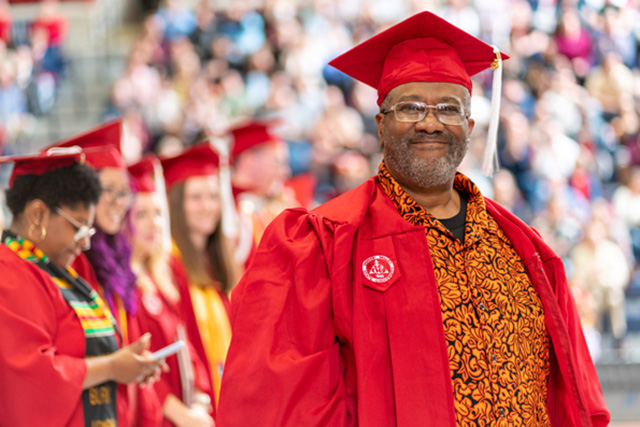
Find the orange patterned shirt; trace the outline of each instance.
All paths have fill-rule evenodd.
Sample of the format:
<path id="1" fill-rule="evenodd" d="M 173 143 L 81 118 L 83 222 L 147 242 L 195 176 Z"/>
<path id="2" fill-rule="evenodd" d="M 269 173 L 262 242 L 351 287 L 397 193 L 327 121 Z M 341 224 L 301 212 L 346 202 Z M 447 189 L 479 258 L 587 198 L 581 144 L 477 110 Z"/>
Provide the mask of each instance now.
<path id="1" fill-rule="evenodd" d="M 475 185 L 461 173 L 456 175 L 454 187 L 457 191 L 468 195 L 464 244 L 459 241 L 446 227 L 410 197 L 393 178 L 382 163 L 379 169 L 379 181 L 404 218 L 411 224 L 424 226 L 438 287 L 452 380 L 457 426 L 550 426 L 546 407 L 549 372 L 549 341 L 542 303 L 529 279 L 525 266 L 506 235 L 486 210 L 483 197 Z"/>

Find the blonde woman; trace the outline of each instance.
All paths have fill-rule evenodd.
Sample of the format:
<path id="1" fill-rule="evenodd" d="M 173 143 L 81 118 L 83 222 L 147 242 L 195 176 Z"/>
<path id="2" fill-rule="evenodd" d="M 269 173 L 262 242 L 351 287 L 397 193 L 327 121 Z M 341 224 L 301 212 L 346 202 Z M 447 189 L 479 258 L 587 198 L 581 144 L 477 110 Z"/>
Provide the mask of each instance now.
<path id="1" fill-rule="evenodd" d="M 152 334 L 151 350 L 155 351 L 178 340 L 188 341 L 184 318 L 195 322 L 190 300 L 181 298 L 172 268 L 176 263 L 172 262 L 170 241 L 165 244 L 164 231 L 168 231 L 166 200 L 162 179 L 159 161 L 151 155 L 129 168 L 135 193 L 131 211 L 132 233 L 132 253 L 131 266 L 137 277 L 137 287 L 141 303 L 138 315 L 141 329 Z M 167 363 L 170 368 L 154 386 L 162 409 L 164 426 L 176 426 L 208 427 L 213 425 L 211 414 L 211 387 L 207 370 L 192 348 L 187 346 L 174 355 L 167 357 Z"/>

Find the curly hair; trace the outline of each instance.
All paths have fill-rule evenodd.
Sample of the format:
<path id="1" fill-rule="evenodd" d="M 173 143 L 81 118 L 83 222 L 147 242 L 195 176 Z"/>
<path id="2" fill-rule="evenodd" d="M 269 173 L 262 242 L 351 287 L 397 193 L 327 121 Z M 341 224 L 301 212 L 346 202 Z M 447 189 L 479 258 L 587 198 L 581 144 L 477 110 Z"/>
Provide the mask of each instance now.
<path id="1" fill-rule="evenodd" d="M 74 206 L 81 202 L 85 207 L 97 204 L 102 192 L 102 188 L 96 171 L 83 164 L 76 163 L 72 165 L 60 168 L 47 172 L 42 175 L 34 175 L 30 174 L 18 176 L 13 180 L 13 184 L 6 192 L 6 204 L 13 216 L 19 218 L 28 202 L 37 199 L 42 200 L 51 210 L 61 206 Z"/>

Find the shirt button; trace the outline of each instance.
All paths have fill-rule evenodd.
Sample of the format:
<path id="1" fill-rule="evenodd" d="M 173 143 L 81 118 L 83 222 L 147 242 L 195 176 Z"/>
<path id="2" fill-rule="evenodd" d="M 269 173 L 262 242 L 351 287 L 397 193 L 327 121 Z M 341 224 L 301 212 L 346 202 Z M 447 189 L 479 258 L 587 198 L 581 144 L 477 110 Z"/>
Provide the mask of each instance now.
<path id="1" fill-rule="evenodd" d="M 503 417 L 504 419 L 505 415 L 505 409 L 501 407 L 500 409 L 499 407 L 499 411 L 500 417 Z"/>
<path id="2" fill-rule="evenodd" d="M 479 304 L 479 308 L 484 311 L 486 311 L 486 307 L 483 302 L 480 302 Z"/>
<path id="3" fill-rule="evenodd" d="M 497 361 L 497 356 L 494 354 L 492 354 L 491 357 L 491 361 L 494 363 L 498 362 Z"/>

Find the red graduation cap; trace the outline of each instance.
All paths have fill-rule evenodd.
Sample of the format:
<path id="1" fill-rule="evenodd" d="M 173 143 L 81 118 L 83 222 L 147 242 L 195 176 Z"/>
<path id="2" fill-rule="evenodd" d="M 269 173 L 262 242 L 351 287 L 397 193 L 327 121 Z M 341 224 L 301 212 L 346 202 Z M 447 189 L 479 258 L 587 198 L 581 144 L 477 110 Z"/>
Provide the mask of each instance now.
<path id="1" fill-rule="evenodd" d="M 193 146 L 193 147 L 174 157 L 160 159 L 163 168 L 167 190 L 171 189 L 174 185 L 183 181 L 191 177 L 197 176 L 216 175 L 219 163 L 219 157 L 208 142 L 203 142 Z"/>
<path id="2" fill-rule="evenodd" d="M 14 162 L 14 167 L 9 182 L 9 187 L 11 187 L 15 178 L 24 175 L 35 175 L 39 176 L 51 171 L 61 168 L 73 165 L 75 163 L 84 163 L 85 158 L 85 154 L 79 147 L 71 147 L 73 148 L 52 149 L 35 154 L 0 157 L 0 164 Z"/>
<path id="3" fill-rule="evenodd" d="M 150 193 L 156 190 L 155 174 L 156 172 L 156 164 L 160 161 L 154 155 L 150 154 L 144 157 L 138 162 L 128 168 L 129 173 L 132 178 L 132 185 L 134 186 L 134 190 L 138 192 L 143 192 Z"/>
<path id="4" fill-rule="evenodd" d="M 59 147 L 67 147 L 78 146 L 84 149 L 103 147 L 107 149 L 97 150 L 86 150 L 86 160 L 89 165 L 95 169 L 99 170 L 105 167 L 113 167 L 122 169 L 126 169 L 126 165 L 122 157 L 120 148 L 121 138 L 121 119 L 117 120 L 101 125 L 84 133 L 56 143 L 46 148 Z"/>
<path id="5" fill-rule="evenodd" d="M 499 66 L 497 55 L 493 47 L 444 20 L 431 12 L 424 11 L 405 20 L 363 42 L 330 62 L 329 64 L 356 79 L 378 90 L 378 105 L 380 105 L 388 93 L 394 88 L 402 84 L 412 82 L 444 82 L 460 84 L 471 92 L 471 76 L 487 68 Z M 508 55 L 500 54 L 504 60 Z"/>
<path id="6" fill-rule="evenodd" d="M 246 122 L 231 129 L 230 132 L 233 136 L 234 140 L 233 147 L 231 153 L 231 158 L 235 158 L 240 154 L 245 151 L 256 146 L 266 143 L 275 142 L 281 142 L 284 140 L 268 131 L 269 129 L 280 122 L 277 120 L 271 120 L 262 122 L 254 121 Z"/>

